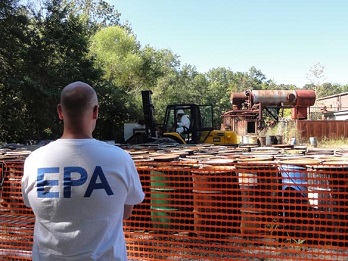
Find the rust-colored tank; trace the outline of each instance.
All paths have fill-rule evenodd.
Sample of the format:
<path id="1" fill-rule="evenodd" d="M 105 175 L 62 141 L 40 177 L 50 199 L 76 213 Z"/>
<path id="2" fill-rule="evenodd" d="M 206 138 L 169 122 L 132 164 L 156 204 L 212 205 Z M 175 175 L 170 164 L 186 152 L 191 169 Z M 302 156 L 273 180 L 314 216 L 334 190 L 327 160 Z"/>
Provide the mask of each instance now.
<path id="1" fill-rule="evenodd" d="M 233 108 L 235 107 L 233 106 L 237 106 L 238 110 L 239 109 L 241 108 L 243 103 L 247 100 L 248 100 L 248 98 L 246 94 L 244 93 L 246 92 L 242 92 L 234 93 L 232 92 L 230 97 L 230 101 Z"/>
<path id="2" fill-rule="evenodd" d="M 239 93 L 231 93 L 231 104 L 236 105 L 240 108 L 242 103 L 247 100 L 251 100 L 251 105 L 260 103 L 265 106 L 270 106 L 275 105 L 273 106 L 308 107 L 314 105 L 316 98 L 315 91 L 311 90 L 253 90 L 251 91 L 247 91 Z"/>
<path id="3" fill-rule="evenodd" d="M 316 98 L 316 94 L 314 90 L 296 90 L 297 98 L 296 102 L 296 106 L 301 107 L 307 107 L 312 106 L 315 104 Z"/>
<path id="4" fill-rule="evenodd" d="M 314 90 L 298 90 L 296 91 L 297 95 L 296 105 L 292 108 L 292 112 L 291 115 L 292 119 L 307 119 L 307 111 L 308 107 L 313 106 L 315 102 L 316 98 L 316 94 Z"/>

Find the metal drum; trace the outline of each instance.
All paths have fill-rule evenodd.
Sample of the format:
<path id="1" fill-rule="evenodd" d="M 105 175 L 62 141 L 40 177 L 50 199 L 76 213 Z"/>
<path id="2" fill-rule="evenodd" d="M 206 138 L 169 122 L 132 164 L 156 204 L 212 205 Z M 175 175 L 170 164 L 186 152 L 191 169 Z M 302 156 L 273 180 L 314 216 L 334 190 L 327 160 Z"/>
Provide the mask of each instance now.
<path id="1" fill-rule="evenodd" d="M 1 197 L 2 201 L 1 204 L 6 208 L 12 212 L 21 213 L 32 213 L 31 209 L 26 207 L 23 202 L 21 187 L 21 181 L 23 174 L 24 160 L 9 160 L 3 162 L 2 171 L 3 175 L 2 176 L 2 190 Z"/>
<path id="2" fill-rule="evenodd" d="M 260 136 L 259 138 L 259 142 L 261 147 L 266 146 L 266 136 Z"/>
<path id="3" fill-rule="evenodd" d="M 296 159 L 292 159 L 280 161 L 279 168 L 282 178 L 282 191 L 283 217 L 284 226 L 289 229 L 288 234 L 289 236 L 300 237 L 309 237 L 309 234 L 313 234 L 315 232 L 310 231 L 313 227 L 308 225 L 310 220 L 313 220 L 313 216 L 310 210 L 310 204 L 308 196 L 308 166 L 319 164 L 321 161 L 308 158 L 298 158 Z"/>
<path id="4" fill-rule="evenodd" d="M 197 236 L 212 238 L 217 238 L 232 236 L 233 233 L 239 233 L 239 209 L 240 201 L 238 187 L 238 181 L 233 166 L 216 166 L 205 166 L 202 168 L 192 171 L 193 185 L 194 211 L 194 230 Z"/>
<path id="5" fill-rule="evenodd" d="M 150 177 L 151 187 L 150 191 L 151 205 L 151 219 L 152 227 L 155 228 L 169 229 L 175 232 L 183 232 L 191 231 L 193 228 L 193 200 L 192 189 L 191 168 L 185 166 L 175 165 L 175 163 L 171 163 L 167 165 L 155 166 L 150 172 Z"/>
<path id="6" fill-rule="evenodd" d="M 276 135 L 277 144 L 283 144 L 283 135 Z"/>
<path id="7" fill-rule="evenodd" d="M 308 177 L 307 165 L 313 165 L 318 164 L 321 162 L 318 160 L 307 158 L 294 158 L 296 159 L 280 160 L 279 168 L 282 178 L 282 186 L 284 201 L 289 203 L 289 200 L 294 200 L 293 196 L 301 197 L 308 203 L 307 195 Z M 294 193 L 290 193 L 286 191 L 293 191 Z"/>
<path id="8" fill-rule="evenodd" d="M 309 167 L 308 176 L 308 196 L 309 202 L 313 209 L 319 211 L 332 212 L 337 204 L 333 199 L 333 192 L 334 188 L 330 184 L 333 180 L 331 179 L 330 166 L 329 164 L 321 165 L 314 165 Z"/>
<path id="9" fill-rule="evenodd" d="M 314 192 L 313 201 L 314 208 L 323 211 L 327 211 L 339 213 L 343 214 L 347 212 L 348 192 L 347 181 L 348 183 L 348 162 L 344 161 L 335 161 L 326 161 L 319 165 L 311 166 L 313 171 L 309 172 L 309 183 L 308 190 Z"/>
<path id="10" fill-rule="evenodd" d="M 239 186 L 241 193 L 242 202 L 240 212 L 241 210 L 241 231 L 242 235 L 252 235 L 256 237 L 264 235 L 270 235 L 270 231 L 265 227 L 270 224 L 277 224 L 280 206 L 279 202 L 280 182 L 278 167 L 274 161 L 259 161 L 255 160 L 248 162 L 238 162 L 235 166 L 239 181 Z"/>
<path id="11" fill-rule="evenodd" d="M 348 162 L 341 160 L 334 161 L 332 160 L 311 167 L 312 171 L 308 172 L 309 176 L 308 196 L 312 206 L 316 210 L 315 221 L 316 228 L 320 227 L 318 234 L 320 233 L 322 240 L 326 244 L 328 240 L 332 245 L 348 247 L 348 166 Z"/>
<path id="12" fill-rule="evenodd" d="M 151 197 L 150 188 L 150 171 L 152 167 L 150 165 L 152 161 L 147 160 L 134 160 L 140 179 L 144 193 L 145 193 L 145 197 L 142 203 L 135 205 L 133 209 L 132 214 L 128 219 L 123 221 L 125 229 L 128 227 L 132 229 L 136 228 L 137 229 L 143 229 L 148 230 L 152 227 L 151 222 L 151 202 L 150 195 Z"/>
<path id="13" fill-rule="evenodd" d="M 317 138 L 315 137 L 311 137 L 309 138 L 310 144 L 311 146 L 315 148 L 317 147 Z"/>
<path id="14" fill-rule="evenodd" d="M 292 159 L 280 161 L 279 169 L 282 177 L 282 183 L 283 197 L 284 209 L 289 210 L 302 209 L 302 207 L 308 207 L 309 202 L 307 189 L 308 183 L 308 175 L 307 166 L 312 164 L 318 164 L 321 162 L 318 160 L 307 158 L 298 158 L 296 159 Z"/>
<path id="15" fill-rule="evenodd" d="M 271 146 L 275 144 L 277 144 L 277 137 L 274 135 L 267 135 L 266 138 L 266 146 Z"/>

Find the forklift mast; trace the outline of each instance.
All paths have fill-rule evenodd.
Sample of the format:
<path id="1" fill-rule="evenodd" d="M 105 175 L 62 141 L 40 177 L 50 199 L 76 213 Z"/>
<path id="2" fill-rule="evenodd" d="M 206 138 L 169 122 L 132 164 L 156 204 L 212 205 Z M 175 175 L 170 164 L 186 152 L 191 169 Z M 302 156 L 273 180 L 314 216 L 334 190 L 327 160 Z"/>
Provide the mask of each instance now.
<path id="1" fill-rule="evenodd" d="M 153 114 L 154 110 L 154 106 L 151 99 L 152 91 L 150 90 L 145 90 L 141 92 L 143 93 L 142 94 L 143 107 L 144 121 L 146 130 L 146 134 L 147 138 L 154 137 L 152 138 L 156 137 L 156 125 L 155 123 Z"/>

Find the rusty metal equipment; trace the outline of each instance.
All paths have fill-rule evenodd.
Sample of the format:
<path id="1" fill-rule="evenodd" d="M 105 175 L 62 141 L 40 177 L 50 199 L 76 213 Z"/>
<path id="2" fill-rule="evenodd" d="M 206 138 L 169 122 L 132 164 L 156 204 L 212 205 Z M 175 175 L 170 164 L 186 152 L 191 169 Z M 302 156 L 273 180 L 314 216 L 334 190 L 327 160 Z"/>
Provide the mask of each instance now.
<path id="1" fill-rule="evenodd" d="M 222 115 L 223 119 L 222 129 L 228 129 L 234 131 L 239 135 L 256 134 L 256 135 L 266 127 L 265 119 L 264 115 L 267 114 L 273 124 L 277 123 L 279 119 L 280 110 L 286 108 L 291 108 L 291 119 L 296 120 L 307 119 L 307 111 L 310 106 L 314 105 L 316 98 L 316 94 L 314 90 L 247 90 L 244 92 L 231 93 L 230 102 L 231 100 L 231 109 Z"/>

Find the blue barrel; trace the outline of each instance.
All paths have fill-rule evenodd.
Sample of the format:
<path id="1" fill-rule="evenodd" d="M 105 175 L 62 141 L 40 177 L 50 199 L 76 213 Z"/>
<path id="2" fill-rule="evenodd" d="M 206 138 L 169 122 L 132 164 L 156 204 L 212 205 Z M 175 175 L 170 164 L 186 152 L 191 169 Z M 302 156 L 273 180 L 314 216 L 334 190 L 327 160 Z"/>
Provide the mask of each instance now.
<path id="1" fill-rule="evenodd" d="M 308 183 L 308 173 L 307 169 L 309 165 L 319 164 L 321 161 L 307 158 L 299 158 L 297 159 L 292 159 L 281 161 L 280 160 L 279 169 L 282 179 L 282 193 L 284 214 L 285 216 L 290 215 L 290 216 L 296 214 L 302 215 L 304 209 L 309 208 L 308 189 L 307 191 Z M 297 209 L 300 212 L 296 212 Z"/>

